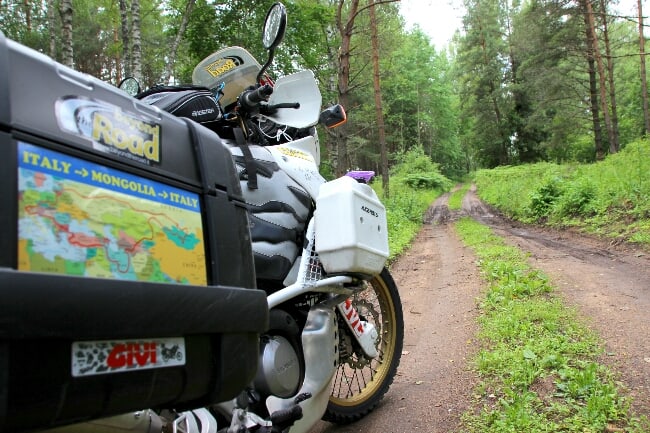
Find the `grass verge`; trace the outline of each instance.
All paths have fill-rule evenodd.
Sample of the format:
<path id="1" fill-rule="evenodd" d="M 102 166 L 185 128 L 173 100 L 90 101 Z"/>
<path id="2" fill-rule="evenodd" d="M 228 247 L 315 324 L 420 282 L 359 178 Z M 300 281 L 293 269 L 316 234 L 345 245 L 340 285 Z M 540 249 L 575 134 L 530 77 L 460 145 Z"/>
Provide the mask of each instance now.
<path id="1" fill-rule="evenodd" d="M 579 322 L 574 311 L 564 306 L 558 297 L 553 294 L 553 288 L 544 274 L 528 266 L 525 255 L 517 249 L 507 245 L 488 228 L 468 218 L 456 222 L 455 228 L 464 242 L 473 249 L 479 260 L 479 266 L 489 285 L 484 297 L 480 300 L 479 333 L 481 347 L 474 361 L 474 366 L 481 380 L 475 391 L 475 406 L 463 416 L 463 431 L 469 433 L 500 432 L 623 432 L 638 433 L 650 431 L 650 421 L 629 415 L 629 402 L 619 391 L 613 373 L 605 366 L 598 363 L 598 357 L 602 352 L 602 345 L 593 332 Z"/>
<path id="2" fill-rule="evenodd" d="M 460 210 L 462 206 L 462 200 L 467 192 L 471 187 L 471 182 L 466 182 L 468 183 L 464 183 L 453 191 L 450 196 L 448 202 L 448 208 L 451 210 Z"/>
<path id="3" fill-rule="evenodd" d="M 521 221 L 567 227 L 572 227 L 597 235 L 635 243 L 645 248 L 650 248 L 650 158 L 650 140 L 644 139 L 627 145 L 621 152 L 608 156 L 605 160 L 592 164 L 555 164 L 547 162 L 515 166 L 507 166 L 477 171 L 474 176 L 479 195 L 482 199 L 510 217 Z"/>

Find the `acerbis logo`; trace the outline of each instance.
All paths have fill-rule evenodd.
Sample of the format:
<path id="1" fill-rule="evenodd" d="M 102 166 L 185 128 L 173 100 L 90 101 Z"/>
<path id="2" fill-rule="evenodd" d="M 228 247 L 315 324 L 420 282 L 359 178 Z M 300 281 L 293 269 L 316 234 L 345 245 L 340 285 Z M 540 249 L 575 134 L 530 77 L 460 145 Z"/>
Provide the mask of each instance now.
<path id="1" fill-rule="evenodd" d="M 202 116 L 208 114 L 212 114 L 216 111 L 212 108 L 206 108 L 208 109 L 196 110 L 194 111 L 190 114 L 194 117 L 197 117 Z"/>
<path id="2" fill-rule="evenodd" d="M 358 336 L 361 336 L 364 332 L 364 327 L 362 323 L 359 315 L 357 311 L 352 304 L 351 300 L 347 299 L 342 306 L 346 320 L 347 320 L 351 327 Z"/>
<path id="3" fill-rule="evenodd" d="M 364 206 L 361 207 L 361 210 L 375 217 L 379 217 L 379 213 L 376 211 L 364 205 Z"/>

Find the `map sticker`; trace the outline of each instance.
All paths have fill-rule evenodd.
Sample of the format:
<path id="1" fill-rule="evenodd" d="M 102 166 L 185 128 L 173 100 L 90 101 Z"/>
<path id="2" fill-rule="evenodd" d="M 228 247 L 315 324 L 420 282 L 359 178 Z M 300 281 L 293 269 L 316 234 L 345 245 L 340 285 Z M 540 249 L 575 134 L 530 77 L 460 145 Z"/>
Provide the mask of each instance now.
<path id="1" fill-rule="evenodd" d="M 199 285 L 207 285 L 206 262 L 200 202 L 198 194 L 23 142 L 18 142 L 19 227 L 18 270 L 129 280 Z"/>

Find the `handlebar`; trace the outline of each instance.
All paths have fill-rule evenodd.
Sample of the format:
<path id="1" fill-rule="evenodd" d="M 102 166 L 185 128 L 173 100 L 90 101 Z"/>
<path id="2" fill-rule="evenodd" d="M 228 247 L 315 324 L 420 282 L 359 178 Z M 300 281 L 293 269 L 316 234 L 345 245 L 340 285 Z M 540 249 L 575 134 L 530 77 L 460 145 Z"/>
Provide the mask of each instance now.
<path id="1" fill-rule="evenodd" d="M 249 90 L 244 92 L 239 99 L 240 106 L 244 109 L 248 111 L 256 110 L 260 102 L 267 100 L 269 96 L 273 93 L 273 88 L 270 84 L 266 84 L 253 90 Z"/>
<path id="2" fill-rule="evenodd" d="M 267 106 L 269 110 L 273 110 L 281 108 L 286 108 L 299 109 L 300 107 L 300 103 L 297 102 L 293 103 L 281 103 Z"/>

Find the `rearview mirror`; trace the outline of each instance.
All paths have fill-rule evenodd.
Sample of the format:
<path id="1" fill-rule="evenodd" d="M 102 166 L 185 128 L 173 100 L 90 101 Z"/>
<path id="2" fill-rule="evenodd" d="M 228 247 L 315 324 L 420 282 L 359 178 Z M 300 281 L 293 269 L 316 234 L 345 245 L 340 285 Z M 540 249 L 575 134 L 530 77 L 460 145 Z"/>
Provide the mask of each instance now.
<path id="1" fill-rule="evenodd" d="M 141 92 L 141 88 L 139 83 L 137 79 L 133 77 L 128 77 L 119 82 L 118 88 L 122 90 L 128 94 L 134 97 Z"/>
<path id="2" fill-rule="evenodd" d="M 265 19 L 262 40 L 264 47 L 269 51 L 269 56 L 265 64 L 263 65 L 256 78 L 256 82 L 260 83 L 265 72 L 271 64 L 273 60 L 275 48 L 279 45 L 283 38 L 285 33 L 287 20 L 287 15 L 285 6 L 280 2 L 273 4 L 269 10 Z"/>
<path id="3" fill-rule="evenodd" d="M 283 38 L 285 33 L 287 20 L 286 8 L 283 4 L 278 2 L 272 5 L 267 14 L 265 21 L 263 32 L 263 37 L 262 41 L 264 46 L 267 50 L 273 50 L 279 45 Z"/>

